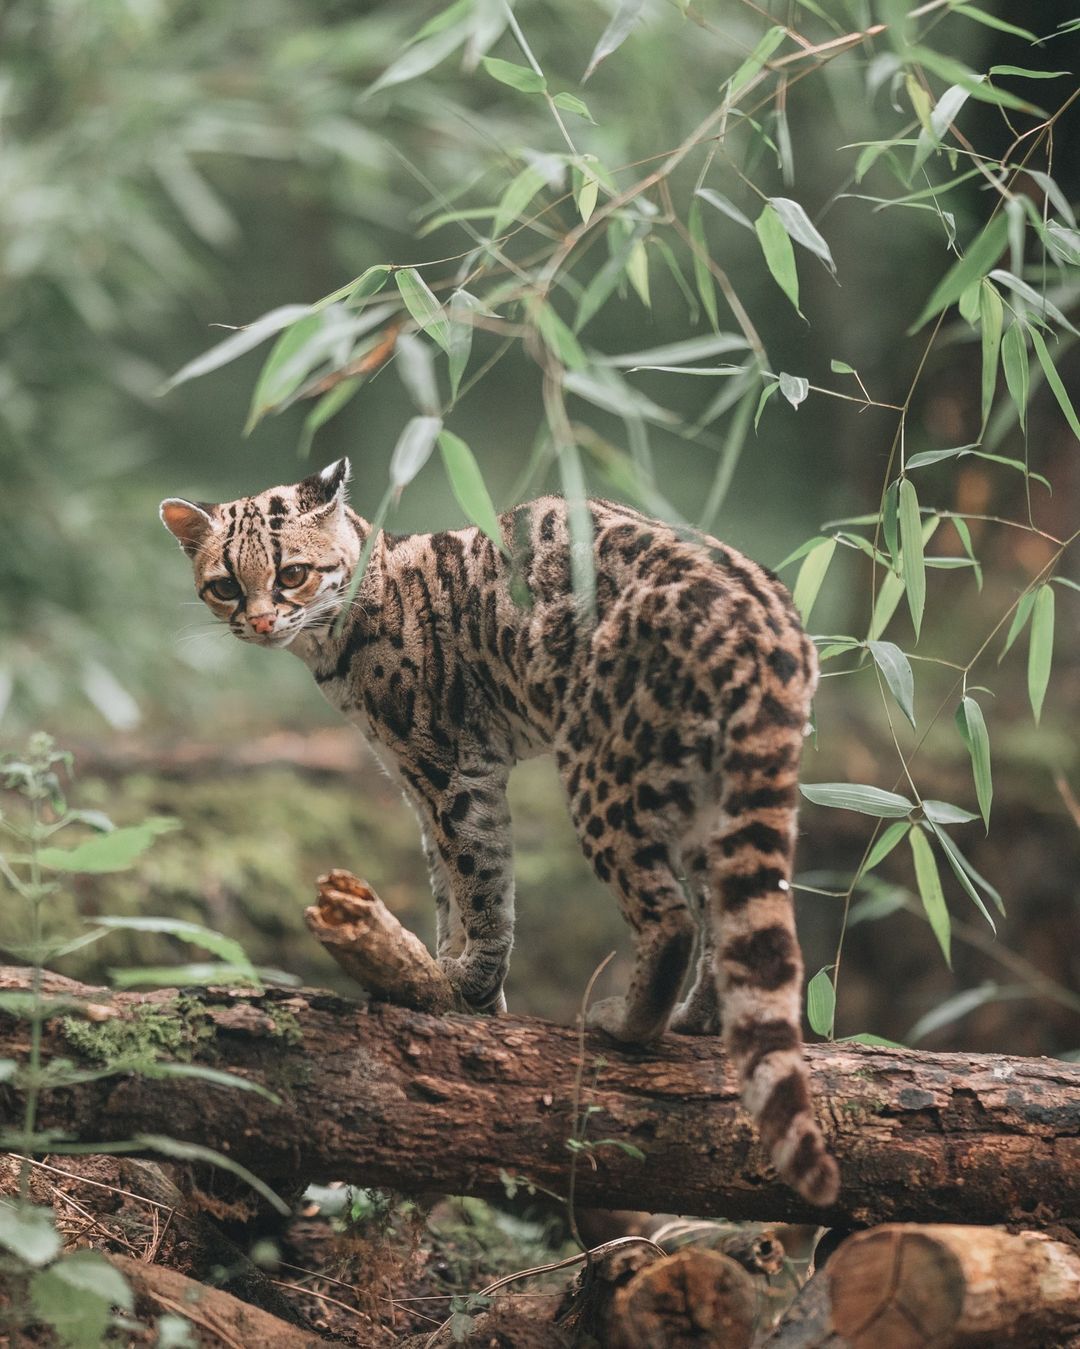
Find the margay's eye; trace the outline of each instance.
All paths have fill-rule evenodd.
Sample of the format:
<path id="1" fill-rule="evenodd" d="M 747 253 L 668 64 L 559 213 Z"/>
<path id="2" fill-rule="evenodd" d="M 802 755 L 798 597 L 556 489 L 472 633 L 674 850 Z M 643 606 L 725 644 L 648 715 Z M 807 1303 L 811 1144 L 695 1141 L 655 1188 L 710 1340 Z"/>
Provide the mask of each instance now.
<path id="1" fill-rule="evenodd" d="M 241 593 L 241 587 L 237 581 L 228 577 L 224 577 L 211 582 L 209 588 L 212 594 L 217 598 L 223 601 L 229 601 L 237 599 Z"/>
<path id="2" fill-rule="evenodd" d="M 296 588 L 302 584 L 309 574 L 310 568 L 307 564 L 294 563 L 281 568 L 278 574 L 278 580 L 281 586 L 288 589 Z"/>

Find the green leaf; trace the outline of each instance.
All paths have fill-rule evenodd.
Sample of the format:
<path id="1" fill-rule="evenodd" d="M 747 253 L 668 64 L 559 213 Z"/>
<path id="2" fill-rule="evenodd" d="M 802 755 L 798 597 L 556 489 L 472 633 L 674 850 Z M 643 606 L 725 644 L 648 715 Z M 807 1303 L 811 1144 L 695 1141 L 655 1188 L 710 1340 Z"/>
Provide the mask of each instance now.
<path id="1" fill-rule="evenodd" d="M 1002 340 L 1004 309 L 1000 296 L 990 281 L 984 279 L 980 287 L 979 297 L 982 361 L 981 401 L 982 405 L 982 426 L 985 428 L 991 409 L 996 388 L 999 355 Z"/>
<path id="2" fill-rule="evenodd" d="M 974 98 L 992 104 L 1042 116 L 1046 115 L 1029 102 L 991 84 L 984 76 L 973 71 L 961 62 L 925 47 L 910 47 L 905 54 L 905 62 L 924 66 L 951 84 L 958 84 L 967 89 Z M 1003 67 L 993 67 L 989 73 L 1017 73 L 1017 68 Z"/>
<path id="3" fill-rule="evenodd" d="M 450 27 L 435 31 L 428 30 L 429 34 L 408 47 L 361 96 L 366 99 L 382 89 L 413 79 L 430 71 L 466 40 L 468 33 L 467 25 L 458 23 Z"/>
<path id="4" fill-rule="evenodd" d="M 567 369 L 573 371 L 583 371 L 588 364 L 588 358 L 576 337 L 550 304 L 538 299 L 531 307 L 530 313 L 540 332 L 545 343 Z"/>
<path id="5" fill-rule="evenodd" d="M 965 695 L 958 706 L 955 716 L 956 725 L 971 759 L 977 799 L 985 826 L 988 833 L 993 790 L 988 732 L 981 706 L 969 696 Z"/>
<path id="6" fill-rule="evenodd" d="M 585 83 L 603 60 L 614 52 L 625 41 L 638 19 L 644 7 L 644 0 L 620 0 L 618 7 L 592 52 L 589 62 L 583 74 L 581 83 Z"/>
<path id="7" fill-rule="evenodd" d="M 392 454 L 389 473 L 391 486 L 398 496 L 407 485 L 411 483 L 426 463 L 431 454 L 442 426 L 442 419 L 436 416 L 418 416 L 410 419 L 402 430 Z"/>
<path id="8" fill-rule="evenodd" d="M 792 240 L 802 245 L 821 259 L 832 273 L 836 275 L 836 267 L 826 241 L 810 220 L 802 205 L 794 200 L 781 197 L 772 197 L 767 200 L 777 215 L 785 230 Z"/>
<path id="9" fill-rule="evenodd" d="M 947 965 L 951 968 L 951 924 L 943 893 L 936 863 L 925 833 L 918 827 L 909 832 L 909 841 L 914 863 L 918 891 L 931 927 L 944 955 Z"/>
<path id="10" fill-rule="evenodd" d="M 908 1047 L 902 1043 L 869 1033 L 860 1033 L 860 1034 L 844 1037 L 835 1042 L 841 1044 L 856 1044 L 873 1047 L 904 1049 Z"/>
<path id="11" fill-rule="evenodd" d="M 466 291 L 458 290 L 451 297 L 449 309 L 450 323 L 450 335 L 448 358 L 452 401 L 456 401 L 461 379 L 467 367 L 473 344 L 474 328 L 471 316 L 475 309 L 473 298 Z"/>
<path id="12" fill-rule="evenodd" d="M 872 871 L 890 854 L 904 837 L 912 826 L 908 820 L 898 820 L 886 828 L 874 843 L 859 873 L 860 878 Z"/>
<path id="13" fill-rule="evenodd" d="M 204 1162 L 235 1174 L 265 1199 L 278 1212 L 286 1216 L 290 1213 L 289 1207 L 272 1189 L 246 1168 L 227 1156 L 208 1147 L 156 1134 L 136 1134 L 132 1140 L 134 1145 L 175 1159 Z"/>
<path id="14" fill-rule="evenodd" d="M 793 248 L 790 237 L 774 207 L 767 203 L 755 223 L 755 229 L 768 267 L 774 279 L 799 313 L 799 283 Z"/>
<path id="15" fill-rule="evenodd" d="M 782 26 L 777 25 L 769 29 L 763 36 L 750 54 L 735 71 L 730 80 L 727 95 L 728 101 L 733 101 L 740 90 L 759 73 L 772 54 L 783 41 L 787 30 Z"/>
<path id="16" fill-rule="evenodd" d="M 807 398 L 810 388 L 808 380 L 804 377 L 791 375 L 780 371 L 779 382 L 780 392 L 793 408 L 797 409 L 803 401 Z"/>
<path id="17" fill-rule="evenodd" d="M 631 245 L 626 265 L 626 276 L 646 308 L 651 308 L 651 302 L 649 286 L 648 259 L 643 239 L 635 239 Z"/>
<path id="18" fill-rule="evenodd" d="M 496 58 L 485 56 L 480 59 L 488 74 L 503 84 L 525 93 L 539 93 L 547 90 L 547 82 L 543 75 L 528 67 Z"/>
<path id="19" fill-rule="evenodd" d="M 1051 584 L 1043 584 L 1037 590 L 1034 602 L 1030 634 L 1028 672 L 1028 691 L 1035 722 L 1039 722 L 1046 689 L 1048 685 L 1053 652 L 1055 605 L 1054 592 Z"/>
<path id="20" fill-rule="evenodd" d="M 986 276 L 1000 256 L 1007 240 L 1007 219 L 1001 212 L 993 218 L 976 238 L 961 259 L 954 264 L 935 288 L 915 323 L 907 331 L 914 333 L 928 321 L 957 300 L 968 286 Z"/>
<path id="21" fill-rule="evenodd" d="M 916 725 L 913 703 L 914 691 L 914 681 L 910 662 L 900 647 L 888 641 L 870 640 L 867 645 L 876 664 L 880 670 L 900 708 L 914 729 Z"/>
<path id="22" fill-rule="evenodd" d="M 38 861 L 47 869 L 67 872 L 106 873 L 129 869 L 142 853 L 146 851 L 157 837 L 180 828 L 180 822 L 172 817 L 151 817 L 138 825 L 115 829 L 112 833 L 98 835 L 70 849 L 48 847 L 38 850 Z"/>
<path id="23" fill-rule="evenodd" d="M 301 432 L 298 451 L 301 458 L 307 458 L 310 454 L 314 438 L 318 430 L 341 410 L 352 398 L 364 382 L 364 377 L 358 376 L 343 380 L 319 398 L 305 418 Z"/>
<path id="24" fill-rule="evenodd" d="M 1026 68 L 1005 64 L 992 66 L 989 71 L 990 75 L 1001 74 L 1023 78 L 1040 79 L 1050 79 L 1064 77 L 1073 73 L 1069 71 L 1049 71 Z"/>
<path id="25" fill-rule="evenodd" d="M 1017 319 L 1005 332 L 1001 347 L 1001 358 L 1008 391 L 1017 411 L 1022 432 L 1026 435 L 1026 416 L 1029 393 L 1029 366 L 1024 331 L 1025 325 Z"/>
<path id="26" fill-rule="evenodd" d="M 829 972 L 832 967 L 828 966 L 818 971 L 809 982 L 807 988 L 807 1015 L 810 1026 L 816 1034 L 831 1039 L 833 1035 L 835 1014 L 835 989 Z"/>
<path id="27" fill-rule="evenodd" d="M 115 930 L 158 933 L 172 937 L 210 952 L 224 962 L 247 972 L 253 982 L 259 982 L 252 964 L 243 947 L 238 941 L 223 934 L 193 922 L 165 917 L 122 917 L 108 916 L 92 920 L 95 926 Z"/>
<path id="28" fill-rule="evenodd" d="M 675 365 L 746 349 L 748 344 L 742 335 L 731 333 L 713 333 L 657 347 L 632 352 L 596 357 L 596 364 L 618 368 L 632 369 Z"/>
<path id="29" fill-rule="evenodd" d="M 950 866 L 962 887 L 975 904 L 991 928 L 996 934 L 996 925 L 985 904 L 972 882 L 972 878 L 977 878 L 987 891 L 994 899 L 1000 910 L 1005 911 L 999 894 L 978 875 L 962 855 L 957 847 L 936 821 L 928 817 L 927 821 L 930 829 L 936 836 Z"/>
<path id="30" fill-rule="evenodd" d="M 436 376 L 433 346 L 415 334 L 403 333 L 397 338 L 395 368 L 414 405 L 422 415 L 434 416 L 439 414 L 440 400 Z"/>
<path id="31" fill-rule="evenodd" d="M 884 497 L 882 515 L 882 529 L 888 551 L 892 559 L 893 572 L 899 572 L 899 531 L 898 518 L 899 480 L 895 480 L 887 487 Z"/>
<path id="32" fill-rule="evenodd" d="M 901 573 L 917 641 L 919 637 L 925 601 L 925 570 L 922 523 L 916 490 L 908 477 L 900 482 L 898 508 L 901 548 Z"/>
<path id="33" fill-rule="evenodd" d="M 962 14 L 972 20 L 997 30 L 1023 38 L 1032 43 L 1036 43 L 1039 39 L 1031 31 L 1017 26 L 984 11 L 972 4 L 964 3 L 954 3 L 951 7 L 951 12 Z"/>
<path id="34" fill-rule="evenodd" d="M 450 327 L 442 307 L 419 273 L 413 268 L 406 268 L 396 273 L 396 281 L 399 291 L 408 311 L 421 329 L 434 339 L 443 350 L 449 352 L 450 346 Z"/>
<path id="35" fill-rule="evenodd" d="M 1003 659 L 1022 631 L 1031 613 L 1035 599 L 1035 590 L 1024 592 L 1018 601 L 999 661 Z"/>
<path id="36" fill-rule="evenodd" d="M 1053 303 L 1045 294 L 1040 292 L 1006 269 L 993 269 L 989 274 L 991 280 L 1000 282 L 1029 304 L 1041 323 L 1051 320 L 1075 335 L 1080 337 L 1080 332 L 1069 320 L 1060 308 Z M 1023 245 L 1022 236 L 1016 246 L 1016 252 L 1022 256 Z"/>
<path id="37" fill-rule="evenodd" d="M 799 785 L 802 795 L 812 802 L 826 807 L 850 810 L 881 818 L 902 818 L 909 815 L 915 806 L 905 796 L 871 786 L 838 782 Z"/>
<path id="38" fill-rule="evenodd" d="M 977 815 L 965 809 L 944 801 L 932 799 L 923 799 L 922 804 L 925 815 L 929 820 L 939 824 L 967 823 L 978 819 Z"/>
<path id="39" fill-rule="evenodd" d="M 254 966 L 212 961 L 203 961 L 171 966 L 126 966 L 109 970 L 110 979 L 116 988 L 148 987 L 171 988 L 225 986 L 241 983 L 251 983 L 258 987 L 263 986 Z"/>
<path id="40" fill-rule="evenodd" d="M 1035 328 L 1031 328 L 1030 333 L 1033 346 L 1047 381 L 1064 416 L 1075 436 L 1080 440 L 1080 422 L 1064 385 L 1049 353 L 1042 335 Z"/>
<path id="41" fill-rule="evenodd" d="M 368 268 L 360 275 L 333 292 L 321 299 L 312 306 L 313 310 L 319 311 L 332 304 L 343 302 L 350 302 L 355 304 L 378 293 L 385 284 L 392 270 L 391 266 L 380 264 Z"/>
<path id="42" fill-rule="evenodd" d="M 239 357 L 260 344 L 271 336 L 311 313 L 311 307 L 304 305 L 286 305 L 269 312 L 250 324 L 238 330 L 209 350 L 186 364 L 162 386 L 160 391 L 163 395 L 183 383 L 211 372 Z"/>
<path id="43" fill-rule="evenodd" d="M 307 374 L 307 368 L 295 362 L 297 356 L 322 327 L 323 319 L 320 311 L 301 318 L 281 332 L 264 364 L 254 390 L 244 430 L 245 435 L 249 434 L 268 411 L 293 393 Z"/>
<path id="44" fill-rule="evenodd" d="M 753 232 L 754 222 L 725 197 L 708 188 L 697 188 L 695 195 L 710 204 L 734 222 Z"/>
<path id="45" fill-rule="evenodd" d="M 704 308 L 713 329 L 718 331 L 718 313 L 714 280 L 706 259 L 710 257 L 705 236 L 700 203 L 696 197 L 690 204 L 687 222 L 688 231 L 693 244 L 692 257 L 695 282 Z"/>
<path id="46" fill-rule="evenodd" d="M 552 101 L 556 107 L 563 111 L 569 112 L 581 117 L 594 125 L 596 124 L 585 102 L 576 96 L 568 92 L 563 92 L 554 96 Z M 594 190 L 596 180 L 593 178 Z"/>
<path id="47" fill-rule="evenodd" d="M 528 165 L 518 173 L 508 186 L 499 202 L 493 224 L 493 234 L 499 236 L 510 224 L 519 220 L 526 208 L 536 195 L 548 183 L 547 175 L 536 165 Z"/>
<path id="48" fill-rule="evenodd" d="M 580 180 L 575 190 L 575 202 L 582 220 L 586 225 L 590 219 L 596 206 L 599 190 L 599 180 L 592 174 L 582 167 L 580 174 Z"/>
<path id="49" fill-rule="evenodd" d="M 808 621 L 836 548 L 836 538 L 829 538 L 816 545 L 805 557 L 800 568 L 793 592 L 793 602 L 804 624 Z"/>
<path id="50" fill-rule="evenodd" d="M 49 1274 L 72 1289 L 90 1293 L 103 1300 L 107 1306 L 117 1306 L 127 1311 L 133 1310 L 134 1301 L 131 1289 L 122 1273 L 97 1251 L 90 1249 L 78 1249 L 67 1254 L 50 1268 Z"/>
<path id="51" fill-rule="evenodd" d="M 51 1209 L 36 1207 L 15 1203 L 0 1197 L 0 1245 L 31 1266 L 39 1267 L 54 1259 L 61 1247 L 61 1239 L 55 1228 Z"/>
<path id="52" fill-rule="evenodd" d="M 276 1104 L 281 1103 L 281 1097 L 269 1090 L 260 1083 L 234 1073 L 194 1063 L 156 1061 L 150 1064 L 140 1066 L 140 1076 L 155 1078 L 188 1078 L 206 1081 L 219 1086 L 255 1093 Z"/>
<path id="53" fill-rule="evenodd" d="M 1001 986 L 989 981 L 977 988 L 962 990 L 938 1004 L 916 1022 L 908 1032 L 908 1040 L 915 1045 L 933 1032 L 955 1022 L 980 1007 L 994 1001 L 1011 999 L 1020 996 L 1032 996 L 1031 989 L 1023 986 Z"/>
<path id="54" fill-rule="evenodd" d="M 476 459 L 465 441 L 452 432 L 444 429 L 438 433 L 438 442 L 445 470 L 455 497 L 467 517 L 487 535 L 501 552 L 507 553 L 496 512 Z"/>
<path id="55" fill-rule="evenodd" d="M 758 401 L 754 419 L 754 428 L 756 433 L 766 405 L 780 387 L 778 379 L 767 383 L 762 389 Z"/>

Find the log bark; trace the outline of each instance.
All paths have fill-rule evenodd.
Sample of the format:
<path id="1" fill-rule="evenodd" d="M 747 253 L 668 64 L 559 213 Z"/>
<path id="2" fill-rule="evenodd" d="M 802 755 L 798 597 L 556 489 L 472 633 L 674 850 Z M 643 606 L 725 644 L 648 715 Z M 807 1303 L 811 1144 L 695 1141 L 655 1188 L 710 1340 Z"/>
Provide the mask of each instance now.
<path id="1" fill-rule="evenodd" d="M 325 1349 L 332 1341 L 290 1324 L 219 1289 L 209 1287 L 173 1270 L 119 1255 L 108 1255 L 108 1260 L 125 1276 L 134 1293 L 136 1314 L 152 1326 L 164 1314 L 181 1317 L 188 1323 L 195 1344 L 206 1349 L 247 1349 L 257 1345 L 261 1349 Z"/>
<path id="2" fill-rule="evenodd" d="M 272 1183 L 337 1179 L 412 1193 L 431 1191 L 501 1196 L 507 1171 L 565 1195 L 572 1156 L 566 1146 L 586 1106 L 594 1106 L 587 1138 L 611 1140 L 577 1163 L 577 1203 L 772 1221 L 823 1221 L 858 1226 L 897 1220 L 1041 1224 L 1080 1218 L 1080 1066 L 1058 1061 L 917 1052 L 843 1045 L 812 1047 L 808 1053 L 823 1121 L 843 1173 L 843 1191 L 832 1211 L 813 1209 L 776 1179 L 760 1149 L 716 1040 L 669 1036 L 648 1050 L 622 1050 L 597 1033 L 585 1036 L 585 1091 L 576 1099 L 580 1041 L 574 1029 L 518 1017 L 434 1016 L 375 1002 L 363 1006 L 324 992 L 274 989 L 115 993 L 49 975 L 46 992 L 90 1005 L 89 1018 L 54 1016 L 46 1023 L 44 1053 L 97 1069 L 130 1027 L 136 1043 L 148 1017 L 170 1025 L 172 1045 L 165 1055 L 235 1072 L 277 1092 L 278 1101 L 192 1079 L 149 1078 L 128 1072 L 45 1093 L 38 1120 L 81 1142 L 126 1140 L 137 1134 L 160 1134 L 217 1148 Z M 28 1023 L 0 1011 L 0 1056 L 26 1060 Z M 18 1119 L 15 1086 L 0 1084 L 0 1121 Z M 0 989 L 27 988 L 26 969 L 0 969 Z"/>
<path id="3" fill-rule="evenodd" d="M 768 1349 L 986 1349 L 1044 1349 L 1077 1345 L 1080 1335 L 1080 1246 L 1034 1231 L 1012 1233 L 999 1228 L 944 1225 L 932 1227 L 892 1223 L 848 1237 L 826 1267 L 808 1282 L 765 1344 Z"/>

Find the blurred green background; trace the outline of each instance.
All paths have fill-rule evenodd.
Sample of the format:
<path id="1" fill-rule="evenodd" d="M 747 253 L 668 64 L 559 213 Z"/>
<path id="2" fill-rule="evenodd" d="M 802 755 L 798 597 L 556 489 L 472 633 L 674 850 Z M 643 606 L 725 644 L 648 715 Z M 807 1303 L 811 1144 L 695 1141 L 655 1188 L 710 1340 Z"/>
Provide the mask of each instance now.
<path id="1" fill-rule="evenodd" d="M 422 235 L 424 222 L 447 204 L 493 200 L 528 153 L 562 150 L 555 127 L 530 100 L 473 69 L 468 48 L 412 80 L 369 94 L 370 86 L 441 6 L 425 2 L 223 5 L 213 0 L 6 0 L 0 13 L 0 734 L 5 748 L 39 725 L 78 752 L 78 805 L 107 807 L 122 824 L 152 809 L 184 821 L 129 877 L 80 882 L 54 909 L 57 922 L 133 910 L 197 918 L 242 937 L 256 959 L 326 984 L 337 978 L 299 922 L 316 873 L 336 865 L 360 872 L 422 933 L 431 931 L 415 823 L 356 738 L 323 703 L 299 661 L 242 646 L 214 628 L 191 592 L 189 567 L 156 519 L 162 496 L 230 500 L 350 454 L 355 508 L 371 512 L 384 489 L 390 452 L 412 405 L 391 365 L 318 434 L 310 462 L 297 457 L 302 405 L 240 434 L 264 349 L 160 397 L 164 379 L 222 335 L 212 325 L 242 325 L 280 304 L 312 302 L 375 263 L 423 263 L 461 253 L 471 242 L 459 225 Z M 949 905 L 972 930 L 949 975 L 910 899 L 910 861 L 897 854 L 873 895 L 881 917 L 850 929 L 837 1030 L 899 1037 L 952 994 L 994 981 L 1006 992 L 932 1034 L 931 1043 L 1055 1054 L 1080 1048 L 1079 829 L 1068 800 L 1080 690 L 1075 596 L 1062 593 L 1052 687 L 1037 731 L 1026 709 L 1023 651 L 972 676 L 990 684 L 996 794 L 991 837 L 968 825 L 964 847 L 1010 905 L 995 956 L 969 903 L 949 881 Z M 876 210 L 850 193 L 897 195 L 885 173 L 854 184 L 855 145 L 897 132 L 911 112 L 879 61 L 887 49 L 869 42 L 787 90 L 784 168 L 747 127 L 731 130 L 735 171 L 724 188 L 747 211 L 761 190 L 798 199 L 830 243 L 839 278 L 800 257 L 803 322 L 766 272 L 755 237 L 716 211 L 706 217 L 709 242 L 763 338 L 774 367 L 853 393 L 829 362 L 852 364 L 877 401 L 903 402 L 927 341 L 906 331 L 951 259 L 934 209 Z M 670 150 L 716 105 L 718 87 L 761 38 L 764 12 L 826 40 L 835 32 L 901 18 L 907 6 L 647 2 L 637 30 L 580 90 L 579 78 L 612 8 L 573 0 L 521 0 L 514 11 L 553 87 L 583 93 L 597 125 L 574 120 L 575 142 L 612 169 Z M 743 453 L 714 531 L 771 566 L 831 519 L 876 511 L 896 418 L 814 394 L 797 410 L 774 398 Z M 568 1018 L 594 965 L 623 937 L 614 908 L 579 857 L 552 771 L 544 762 L 519 769 L 513 795 L 519 850 L 519 947 L 510 989 L 512 1007 Z M 968 571 L 933 572 L 921 651 L 965 660 L 1049 555 L 1039 536 L 986 524 L 972 526 L 987 582 L 979 594 Z M 517 348 L 455 408 L 450 424 L 474 448 L 497 506 L 508 506 L 543 417 L 537 368 Z M 825 680 L 806 777 L 894 784 L 896 756 L 872 679 Z M 975 440 L 980 416 L 978 335 L 951 319 L 914 391 L 907 452 Z M 588 344 L 607 353 L 654 347 L 696 333 L 677 285 L 653 257 L 651 309 L 631 289 L 588 325 Z M 1061 538 L 1076 528 L 1080 464 L 1075 440 L 1044 388 L 1030 408 L 1031 463 L 1055 488 L 1034 498 L 1036 524 Z M 945 9 L 934 17 L 933 46 L 981 72 L 997 62 L 1057 71 L 1076 67 L 1076 34 L 1061 33 L 1043 47 Z M 967 461 L 926 480 L 939 507 L 1010 517 L 1024 514 L 1024 478 Z M 807 807 L 800 864 L 813 883 L 852 872 L 869 834 L 865 817 Z M 658 485 L 678 512 L 695 518 L 716 474 L 717 448 L 653 430 Z M 816 632 L 865 632 L 870 591 L 864 557 L 847 552 L 835 562 L 811 624 Z M 947 710 L 918 760 L 925 794 L 971 806 L 970 769 Z M 408 531 L 464 522 L 434 458 L 407 492 L 390 525 Z M 836 901 L 805 895 L 799 913 L 810 972 L 832 960 L 839 920 Z M 692 421 L 716 394 L 715 382 L 643 373 L 636 387 Z M 1016 130 L 998 108 L 971 100 L 960 125 L 986 157 L 1005 154 Z M 1053 179 L 1071 203 L 1080 196 L 1076 110 L 1054 137 Z M 161 960 L 160 939 L 116 940 L 109 954 L 67 961 L 65 972 L 95 975 L 126 958 Z M 967 241 L 989 208 L 977 180 L 947 198 L 959 239 Z M 1035 16 L 987 3 L 986 11 L 1049 32 L 1075 18 L 1075 6 L 1044 0 Z M 499 4 L 476 2 L 477 30 L 498 34 L 491 53 L 520 62 Z M 952 682 L 944 668 L 917 666 L 919 709 L 929 715 Z M 1076 271 L 1050 277 L 1057 304 L 1076 317 Z M 627 439 L 619 419 L 589 410 L 591 424 L 617 445 Z M 701 160 L 671 181 L 683 213 Z M 1076 83 L 1069 75 L 1042 98 L 1056 109 Z M 1016 426 L 1002 431 L 1001 453 L 1023 456 Z M 477 334 L 474 365 L 496 351 L 495 337 Z M 5 896 L 0 935 L 19 924 Z M 1075 389 L 1075 351 L 1058 368 Z M 604 261 L 594 249 L 578 280 Z M 912 642 L 903 614 L 894 641 Z M 938 155 L 935 179 L 954 176 Z"/>

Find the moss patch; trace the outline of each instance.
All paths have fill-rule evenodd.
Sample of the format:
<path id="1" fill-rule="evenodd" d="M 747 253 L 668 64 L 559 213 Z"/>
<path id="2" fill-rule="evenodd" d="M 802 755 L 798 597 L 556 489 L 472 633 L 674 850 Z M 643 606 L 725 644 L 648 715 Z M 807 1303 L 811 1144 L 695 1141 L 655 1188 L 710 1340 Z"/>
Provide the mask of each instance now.
<path id="1" fill-rule="evenodd" d="M 64 1017 L 61 1022 L 62 1032 L 69 1045 L 84 1057 L 101 1066 L 123 1064 L 136 1068 L 164 1059 L 190 1063 L 199 1044 L 213 1039 L 213 1027 L 204 1010 L 190 999 L 179 997 L 173 1003 L 138 1005 L 130 1015 L 99 1022 L 89 1022 L 76 1017 Z"/>

